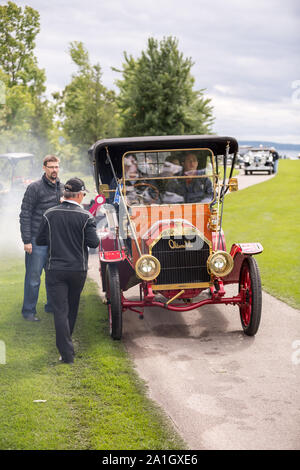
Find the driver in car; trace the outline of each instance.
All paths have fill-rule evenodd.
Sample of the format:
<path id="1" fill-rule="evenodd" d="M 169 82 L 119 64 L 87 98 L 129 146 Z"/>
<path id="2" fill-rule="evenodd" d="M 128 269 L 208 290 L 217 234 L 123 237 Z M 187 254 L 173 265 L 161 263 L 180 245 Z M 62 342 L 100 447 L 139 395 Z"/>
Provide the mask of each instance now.
<path id="1" fill-rule="evenodd" d="M 168 190 L 172 191 L 183 198 L 184 202 L 188 203 L 199 202 L 208 202 L 212 200 L 213 192 L 213 185 L 211 179 L 207 177 L 208 178 L 190 178 L 174 180 L 170 181 Z M 197 176 L 206 174 L 206 168 L 198 170 L 198 160 L 196 155 L 192 152 L 187 154 L 184 158 L 182 176 Z"/>

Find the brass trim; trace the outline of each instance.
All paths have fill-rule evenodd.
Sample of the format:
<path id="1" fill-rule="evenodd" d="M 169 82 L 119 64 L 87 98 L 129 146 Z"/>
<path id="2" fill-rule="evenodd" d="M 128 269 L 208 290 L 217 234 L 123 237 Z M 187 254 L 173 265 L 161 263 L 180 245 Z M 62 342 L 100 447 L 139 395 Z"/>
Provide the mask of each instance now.
<path id="1" fill-rule="evenodd" d="M 181 222 L 175 222 L 175 227 L 169 228 L 164 229 L 159 235 L 149 246 L 149 254 L 152 254 L 152 250 L 153 246 L 157 244 L 161 238 L 165 235 L 173 236 L 192 235 L 197 235 L 203 239 L 208 245 L 211 254 L 212 250 L 212 242 L 208 239 L 205 236 L 200 230 L 193 226 L 191 227 L 183 227 Z"/>
<path id="2" fill-rule="evenodd" d="M 153 291 L 160 290 L 184 290 L 194 288 L 207 288 L 212 286 L 214 284 L 211 282 L 204 282 L 202 283 L 196 283 L 178 284 L 158 285 L 152 284 L 152 287 L 151 285 Z"/>
<path id="3" fill-rule="evenodd" d="M 238 191 L 238 179 L 235 177 L 231 177 L 228 182 L 229 191 L 232 192 Z"/>
<path id="4" fill-rule="evenodd" d="M 183 289 L 165 303 L 168 305 L 169 304 L 178 298 L 181 294 L 185 292 L 184 289 Z"/>

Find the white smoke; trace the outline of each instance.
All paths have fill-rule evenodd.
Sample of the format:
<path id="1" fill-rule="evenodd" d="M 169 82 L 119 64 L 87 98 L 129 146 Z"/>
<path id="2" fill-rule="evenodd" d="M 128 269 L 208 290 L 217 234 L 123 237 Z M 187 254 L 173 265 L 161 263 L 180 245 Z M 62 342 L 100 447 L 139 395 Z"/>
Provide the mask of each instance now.
<path id="1" fill-rule="evenodd" d="M 21 237 L 19 221 L 19 216 L 22 198 L 23 195 L 11 192 L 4 196 L 0 194 L 0 256 L 7 255 L 20 256 L 24 251 L 23 243 Z"/>

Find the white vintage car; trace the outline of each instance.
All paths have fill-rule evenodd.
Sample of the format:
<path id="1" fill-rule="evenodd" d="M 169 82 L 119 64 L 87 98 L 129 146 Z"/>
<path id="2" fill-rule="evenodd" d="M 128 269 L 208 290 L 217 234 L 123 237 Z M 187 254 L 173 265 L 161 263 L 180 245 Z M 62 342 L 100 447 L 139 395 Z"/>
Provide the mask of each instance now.
<path id="1" fill-rule="evenodd" d="M 250 173 L 265 171 L 271 174 L 274 172 L 274 164 L 273 155 L 271 149 L 265 148 L 252 148 L 245 154 L 244 159 L 244 170 L 246 175 Z"/>

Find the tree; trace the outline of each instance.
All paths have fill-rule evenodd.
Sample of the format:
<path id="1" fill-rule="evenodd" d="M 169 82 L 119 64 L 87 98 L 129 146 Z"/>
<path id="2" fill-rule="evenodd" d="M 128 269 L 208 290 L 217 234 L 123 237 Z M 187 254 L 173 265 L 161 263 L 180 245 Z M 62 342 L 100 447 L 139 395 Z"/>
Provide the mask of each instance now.
<path id="1" fill-rule="evenodd" d="M 142 52 L 141 56 L 136 60 L 125 52 L 124 57 L 123 70 L 113 69 L 123 74 L 123 78 L 116 81 L 119 90 L 118 103 L 122 121 L 122 134 L 127 136 L 156 135 L 197 134 L 210 133 L 213 120 L 210 99 L 204 97 L 203 90 L 193 90 L 195 80 L 191 74 L 191 70 L 193 63 L 190 58 L 184 58 L 178 49 L 178 41 L 174 38 L 168 37 L 159 42 L 153 38 L 149 38 L 147 50 Z"/>
<path id="2" fill-rule="evenodd" d="M 104 86 L 101 81 L 101 69 L 99 64 L 93 65 L 90 64 L 89 55 L 82 42 L 75 41 L 70 44 L 69 52 L 72 59 L 78 68 L 77 72 L 72 76 L 72 80 L 65 88 L 61 94 L 57 93 L 53 95 L 56 100 L 58 113 L 61 119 L 61 127 L 64 133 L 65 140 L 78 149 L 78 159 L 82 154 L 86 154 L 88 148 L 97 140 L 101 138 L 117 136 L 118 130 L 118 119 L 117 108 L 115 102 L 115 93 Z"/>
<path id="3" fill-rule="evenodd" d="M 20 84 L 27 85 L 33 88 L 38 88 L 39 92 L 43 91 L 44 72 L 38 69 L 36 56 L 34 56 L 35 38 L 40 30 L 39 13 L 29 6 L 25 6 L 24 11 L 14 3 L 10 1 L 5 5 L 0 7 L 0 41 L 1 63 L 1 68 L 9 77 L 8 87 Z"/>
<path id="4" fill-rule="evenodd" d="M 46 76 L 44 70 L 39 68 L 34 53 L 36 36 L 40 30 L 39 13 L 31 7 L 26 6 L 23 10 L 10 0 L 6 5 L 0 7 L 0 80 L 5 86 L 5 102 L 0 105 L 0 128 L 1 132 L 0 143 L 0 150 L 7 151 L 27 150 L 36 154 L 40 160 L 41 153 L 51 151 L 50 134 L 52 130 L 53 110 L 48 100 L 44 97 Z"/>

